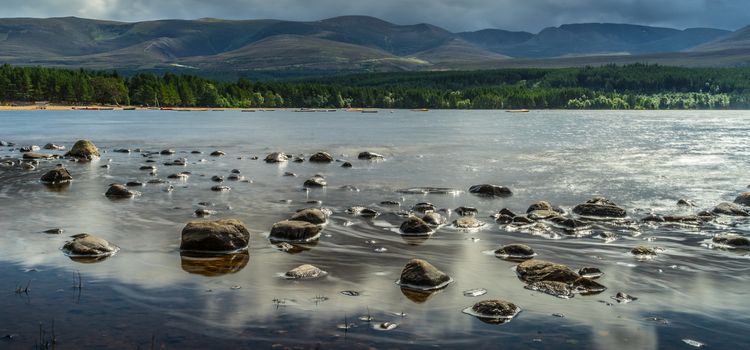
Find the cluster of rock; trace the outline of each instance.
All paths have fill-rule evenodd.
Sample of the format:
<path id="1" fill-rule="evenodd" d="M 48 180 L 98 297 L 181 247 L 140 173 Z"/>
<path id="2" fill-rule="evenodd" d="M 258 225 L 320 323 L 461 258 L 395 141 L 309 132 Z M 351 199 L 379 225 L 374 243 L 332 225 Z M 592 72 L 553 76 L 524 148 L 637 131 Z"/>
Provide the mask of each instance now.
<path id="1" fill-rule="evenodd" d="M 571 298 L 576 294 L 594 294 L 602 292 L 607 288 L 597 282 L 592 278 L 583 276 L 564 265 L 537 259 L 531 259 L 520 263 L 516 267 L 516 273 L 521 280 L 527 283 L 526 288 L 533 290 L 538 291 L 562 298 Z"/>

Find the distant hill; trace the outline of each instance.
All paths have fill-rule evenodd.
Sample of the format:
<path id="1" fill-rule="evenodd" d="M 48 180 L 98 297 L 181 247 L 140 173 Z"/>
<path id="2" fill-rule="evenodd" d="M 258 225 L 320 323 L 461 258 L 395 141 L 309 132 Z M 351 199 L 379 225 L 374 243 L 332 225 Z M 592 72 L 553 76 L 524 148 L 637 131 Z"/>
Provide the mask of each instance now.
<path id="1" fill-rule="evenodd" d="M 399 25 L 368 16 L 342 16 L 314 22 L 300 22 L 276 20 L 249 20 L 233 21 L 209 18 L 196 20 L 162 20 L 131 23 L 85 19 L 72 17 L 40 19 L 30 18 L 0 19 L 0 63 L 124 70 L 129 71 L 187 69 L 196 74 L 222 72 L 239 75 L 243 72 L 282 72 L 287 75 L 305 71 L 335 72 L 362 71 L 401 71 L 543 66 L 575 66 L 591 64 L 650 62 L 678 65 L 719 66 L 741 66 L 750 64 L 750 28 L 734 32 L 708 28 L 676 29 L 623 24 L 589 23 L 547 28 L 536 34 L 493 29 L 456 33 L 428 24 Z"/>

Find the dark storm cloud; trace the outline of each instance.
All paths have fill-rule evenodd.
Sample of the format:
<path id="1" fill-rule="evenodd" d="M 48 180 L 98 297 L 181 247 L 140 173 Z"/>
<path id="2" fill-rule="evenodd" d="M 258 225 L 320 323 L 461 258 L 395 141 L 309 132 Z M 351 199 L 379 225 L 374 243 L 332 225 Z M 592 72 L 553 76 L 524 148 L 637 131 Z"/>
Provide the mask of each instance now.
<path id="1" fill-rule="evenodd" d="M 750 1 L 744 0 L 1 0 L 0 17 L 46 17 L 69 16 L 130 21 L 171 18 L 191 19 L 205 17 L 232 19 L 248 19 L 267 18 L 297 20 L 315 20 L 350 14 L 374 16 L 400 24 L 431 23 L 454 31 L 471 30 L 490 27 L 519 30 L 537 31 L 545 27 L 569 23 L 594 22 L 609 22 L 667 26 L 680 28 L 693 27 L 710 27 L 734 29 L 750 24 Z"/>

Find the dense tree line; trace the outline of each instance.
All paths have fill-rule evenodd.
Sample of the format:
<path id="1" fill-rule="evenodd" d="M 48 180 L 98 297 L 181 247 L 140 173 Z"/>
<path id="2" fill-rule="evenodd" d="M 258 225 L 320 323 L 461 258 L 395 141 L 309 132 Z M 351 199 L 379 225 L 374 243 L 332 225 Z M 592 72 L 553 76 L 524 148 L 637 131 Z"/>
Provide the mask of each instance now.
<path id="1" fill-rule="evenodd" d="M 42 101 L 72 105 L 97 104 L 173 107 L 274 107 L 343 108 L 350 107 L 417 108 L 500 109 L 523 108 L 615 109 L 721 109 L 750 107 L 750 68 L 683 68 L 636 64 L 637 65 L 554 69 L 513 69 L 477 71 L 374 73 L 301 80 L 271 81 L 251 81 L 243 78 L 233 82 L 211 80 L 191 75 L 137 73 L 127 77 L 111 72 L 30 67 L 0 66 L 0 99 L 3 103 Z"/>

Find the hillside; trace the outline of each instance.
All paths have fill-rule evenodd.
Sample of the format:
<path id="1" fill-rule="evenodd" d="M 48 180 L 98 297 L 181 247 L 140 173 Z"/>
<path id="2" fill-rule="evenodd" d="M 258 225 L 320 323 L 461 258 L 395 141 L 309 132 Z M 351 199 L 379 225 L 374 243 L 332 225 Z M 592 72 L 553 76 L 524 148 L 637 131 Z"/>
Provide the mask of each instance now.
<path id="1" fill-rule="evenodd" d="M 547 28 L 536 34 L 493 29 L 456 33 L 428 24 L 400 25 L 367 16 L 342 16 L 314 22 L 300 22 L 276 20 L 248 20 L 234 21 L 208 18 L 196 20 L 161 20 L 130 23 L 84 19 L 74 17 L 41 19 L 13 18 L 0 20 L 0 63 L 103 69 L 118 69 L 127 71 L 188 69 L 195 74 L 233 76 L 259 72 L 282 72 L 288 76 L 307 72 L 392 71 L 501 68 L 506 67 L 559 67 L 640 62 L 697 66 L 744 66 L 750 62 L 750 28 L 733 33 L 719 29 L 697 28 L 683 30 L 623 24 L 589 23 Z"/>

